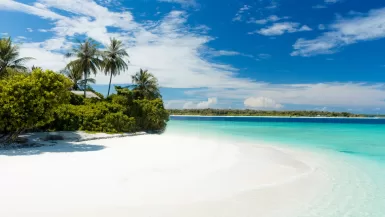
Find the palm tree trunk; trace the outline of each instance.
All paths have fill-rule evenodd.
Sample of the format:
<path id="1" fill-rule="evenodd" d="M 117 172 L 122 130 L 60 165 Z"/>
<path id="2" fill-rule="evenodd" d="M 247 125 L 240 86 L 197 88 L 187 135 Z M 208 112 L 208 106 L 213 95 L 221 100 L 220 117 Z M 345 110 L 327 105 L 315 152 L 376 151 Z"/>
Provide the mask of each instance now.
<path id="1" fill-rule="evenodd" d="M 86 98 L 86 94 L 87 82 L 87 72 L 85 72 L 84 75 L 85 79 L 84 86 L 84 98 Z"/>
<path id="2" fill-rule="evenodd" d="M 107 98 L 109 96 L 111 83 L 112 79 L 112 73 L 110 73 L 110 78 L 108 91 Z"/>

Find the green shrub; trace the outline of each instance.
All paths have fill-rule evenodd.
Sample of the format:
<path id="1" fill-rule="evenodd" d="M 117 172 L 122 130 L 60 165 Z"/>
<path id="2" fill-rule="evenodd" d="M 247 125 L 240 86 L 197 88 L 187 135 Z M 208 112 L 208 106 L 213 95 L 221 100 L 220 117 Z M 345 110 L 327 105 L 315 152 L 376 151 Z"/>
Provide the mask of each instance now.
<path id="1" fill-rule="evenodd" d="M 105 115 L 104 122 L 105 128 L 108 129 L 109 132 L 134 132 L 136 127 L 135 128 L 136 123 L 135 122 L 135 118 L 131 117 L 129 117 L 121 112 L 117 112 L 119 113 L 111 113 L 106 116 Z"/>
<path id="2" fill-rule="evenodd" d="M 50 130 L 61 131 L 73 131 L 77 130 L 101 132 L 117 133 L 118 132 L 131 132 L 135 130 L 135 118 L 130 118 L 122 112 L 123 108 L 121 105 L 107 102 L 103 101 L 94 102 L 91 100 L 86 99 L 84 105 L 69 105 L 71 104 L 64 105 L 57 109 L 54 116 L 56 120 L 47 126 Z"/>
<path id="3" fill-rule="evenodd" d="M 84 103 L 84 96 L 78 95 L 71 92 L 70 97 L 70 104 L 73 105 L 83 105 Z"/>
<path id="4" fill-rule="evenodd" d="M 165 130 L 169 116 L 168 112 L 167 112 L 164 107 L 162 99 L 158 99 L 152 100 L 145 99 L 141 100 L 135 100 L 134 105 L 131 111 L 131 115 L 136 118 L 136 122 L 138 127 L 142 130 L 149 131 L 159 131 L 161 132 Z"/>
<path id="5" fill-rule="evenodd" d="M 3 134 L 3 140 L 7 140 L 17 137 L 18 134 L 28 129 L 33 129 L 41 127 L 54 120 L 54 111 L 61 105 L 69 101 L 70 92 L 67 90 L 72 86 L 71 81 L 62 75 L 61 75 L 49 70 L 43 72 L 41 69 L 34 69 L 30 75 L 16 75 L 0 80 L 0 133 Z"/>

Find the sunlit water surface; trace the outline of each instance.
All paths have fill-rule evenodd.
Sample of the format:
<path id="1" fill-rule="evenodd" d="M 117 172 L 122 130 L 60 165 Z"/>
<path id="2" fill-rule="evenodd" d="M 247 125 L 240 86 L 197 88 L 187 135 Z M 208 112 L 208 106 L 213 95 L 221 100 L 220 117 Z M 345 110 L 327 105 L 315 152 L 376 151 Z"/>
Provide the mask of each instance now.
<path id="1" fill-rule="evenodd" d="M 318 203 L 313 206 L 300 216 L 345 217 L 385 217 L 385 120 L 381 119 L 326 119 L 266 118 L 254 118 L 236 117 L 230 118 L 220 117 L 214 118 L 173 116 L 169 123 L 166 133 L 179 133 L 210 138 L 233 140 L 237 142 L 253 142 L 257 144 L 269 144 L 279 147 L 290 147 L 312 151 L 327 156 L 331 163 L 329 170 L 331 171 L 333 186 L 329 192 L 324 192 Z"/>

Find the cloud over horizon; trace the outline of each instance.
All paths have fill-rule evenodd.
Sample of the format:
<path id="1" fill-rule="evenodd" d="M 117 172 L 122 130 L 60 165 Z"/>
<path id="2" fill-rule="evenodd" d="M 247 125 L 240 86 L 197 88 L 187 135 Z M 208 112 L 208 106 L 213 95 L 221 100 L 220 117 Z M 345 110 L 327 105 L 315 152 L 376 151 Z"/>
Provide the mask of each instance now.
<path id="1" fill-rule="evenodd" d="M 239 5 L 231 14 L 234 20 L 227 20 L 233 25 L 244 25 L 257 30 L 248 35 L 249 30 L 241 33 L 246 37 L 261 40 L 262 45 L 247 44 L 245 50 L 235 48 L 232 40 L 226 38 L 226 46 L 220 47 L 212 46 L 222 37 L 211 32 L 212 27 L 200 22 L 189 22 L 192 15 L 185 6 L 196 6 L 198 1 L 188 0 L 160 0 L 162 5 L 172 8 L 156 18 L 142 18 L 131 10 L 107 7 L 114 2 L 106 4 L 91 0 L 69 0 L 65 1 L 49 0 L 38 0 L 27 3 L 8 0 L 1 0 L 0 11 L 9 11 L 27 14 L 47 24 L 40 26 L 26 26 L 20 29 L 26 34 L 15 36 L 20 42 L 20 52 L 22 56 L 31 56 L 37 58 L 27 64 L 59 71 L 70 61 L 62 55 L 76 44 L 75 38 L 90 37 L 105 45 L 112 36 L 123 41 L 127 47 L 130 58 L 129 70 L 113 78 L 113 84 L 126 84 L 131 82 L 130 76 L 141 68 L 147 69 L 157 77 L 162 88 L 178 89 L 182 94 L 168 101 L 179 107 L 207 108 L 212 107 L 228 107 L 235 102 L 249 108 L 285 108 L 289 105 L 308 105 L 321 107 L 332 106 L 348 108 L 371 107 L 385 108 L 385 88 L 382 82 L 332 82 L 328 81 L 300 82 L 287 84 L 281 81 L 261 80 L 259 75 L 273 71 L 271 65 L 261 66 L 265 61 L 275 65 L 291 60 L 283 60 L 284 56 L 288 58 L 299 58 L 334 53 L 351 44 L 385 38 L 385 8 L 372 10 L 366 13 L 353 13 L 339 17 L 330 23 L 304 25 L 306 21 L 300 20 L 293 22 L 289 16 L 276 10 L 278 6 L 277 1 L 267 2 L 263 10 L 269 11 L 257 16 L 261 19 L 252 19 L 247 15 L 257 8 L 251 5 Z M 281 49 L 274 54 L 265 43 L 274 36 L 295 37 L 287 41 L 289 50 L 293 44 L 291 56 L 287 50 L 283 55 Z M 101 73 L 96 76 L 97 84 L 108 84 L 110 78 Z M 32 39 L 32 34 L 42 34 Z M 309 39 L 305 38 L 306 35 L 314 35 Z M 228 59 L 238 59 L 236 63 Z M 217 28 L 212 31 L 218 33 Z"/>

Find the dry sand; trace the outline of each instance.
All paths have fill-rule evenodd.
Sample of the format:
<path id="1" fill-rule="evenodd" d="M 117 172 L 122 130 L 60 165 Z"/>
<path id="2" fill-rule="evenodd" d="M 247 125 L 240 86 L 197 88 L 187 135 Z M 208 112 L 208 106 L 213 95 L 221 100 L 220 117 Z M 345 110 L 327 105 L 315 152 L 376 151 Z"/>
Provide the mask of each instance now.
<path id="1" fill-rule="evenodd" d="M 0 151 L 0 216 L 9 217 L 22 217 L 27 216 L 46 217 L 59 216 L 83 217 L 87 216 L 98 217 L 106 216 L 121 217 L 199 217 L 296 216 L 310 208 L 329 186 L 329 177 L 323 166 L 326 160 L 315 154 L 297 150 L 281 149 L 253 144 L 238 144 L 237 142 L 205 139 L 165 134 L 167 135 L 145 135 L 133 137 L 117 138 L 76 143 L 62 142 L 54 146 L 46 147 Z"/>

